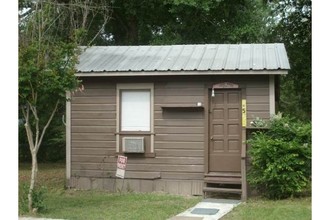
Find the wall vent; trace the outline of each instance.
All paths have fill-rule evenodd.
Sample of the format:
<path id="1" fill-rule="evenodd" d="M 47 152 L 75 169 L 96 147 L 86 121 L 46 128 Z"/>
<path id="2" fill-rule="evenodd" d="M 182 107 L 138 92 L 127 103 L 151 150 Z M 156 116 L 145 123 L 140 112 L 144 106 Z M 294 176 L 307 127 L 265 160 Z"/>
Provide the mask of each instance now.
<path id="1" fill-rule="evenodd" d="M 123 152 L 126 153 L 144 153 L 144 137 L 123 137 L 122 141 L 123 143 Z"/>

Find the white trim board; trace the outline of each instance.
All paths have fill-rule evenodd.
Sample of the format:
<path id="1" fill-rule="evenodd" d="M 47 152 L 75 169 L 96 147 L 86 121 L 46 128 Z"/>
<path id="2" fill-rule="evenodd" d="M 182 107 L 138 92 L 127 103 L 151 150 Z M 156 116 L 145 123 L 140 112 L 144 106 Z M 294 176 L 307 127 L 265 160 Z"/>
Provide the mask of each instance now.
<path id="1" fill-rule="evenodd" d="M 269 100 L 270 114 L 270 118 L 273 115 L 275 115 L 275 77 L 274 75 L 270 75 L 269 78 Z"/>
<path id="2" fill-rule="evenodd" d="M 71 176 L 71 92 L 67 91 L 69 92 L 66 92 L 66 132 L 66 179 L 69 180 L 70 180 Z"/>

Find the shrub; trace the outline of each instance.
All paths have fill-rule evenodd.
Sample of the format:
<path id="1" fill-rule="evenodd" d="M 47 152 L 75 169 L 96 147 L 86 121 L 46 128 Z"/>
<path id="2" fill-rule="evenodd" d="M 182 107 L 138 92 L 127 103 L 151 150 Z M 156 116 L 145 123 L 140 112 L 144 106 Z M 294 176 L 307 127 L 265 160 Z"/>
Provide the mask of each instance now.
<path id="1" fill-rule="evenodd" d="M 32 205 L 33 209 L 40 213 L 40 212 L 44 212 L 46 210 L 46 206 L 44 201 L 47 190 L 45 187 L 35 187 L 35 188 L 32 193 Z M 25 213 L 26 213 L 29 211 L 28 206 L 28 199 L 29 185 L 25 183 L 26 184 L 22 184 L 19 189 L 19 210 L 20 214 Z"/>
<path id="2" fill-rule="evenodd" d="M 252 166 L 248 174 L 248 182 L 266 197 L 274 199 L 281 199 L 296 196 L 303 192 L 310 187 L 311 175 L 311 123 L 306 123 L 300 122 L 288 117 L 277 117 L 270 120 L 269 125 L 269 130 L 262 132 L 255 132 L 252 137 L 247 143 L 251 145 L 249 152 L 251 158 Z"/>

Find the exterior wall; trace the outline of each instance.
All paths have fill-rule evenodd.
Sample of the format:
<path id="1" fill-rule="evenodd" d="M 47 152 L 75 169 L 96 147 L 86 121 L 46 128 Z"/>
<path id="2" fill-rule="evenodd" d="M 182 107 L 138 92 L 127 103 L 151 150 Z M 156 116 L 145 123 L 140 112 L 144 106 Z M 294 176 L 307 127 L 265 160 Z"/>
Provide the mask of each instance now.
<path id="1" fill-rule="evenodd" d="M 205 126 L 207 126 L 203 110 L 164 109 L 163 106 L 187 105 L 196 106 L 199 101 L 204 106 L 209 105 L 205 99 L 205 88 L 209 87 L 220 82 L 232 82 L 238 84 L 246 90 L 248 124 L 256 117 L 269 118 L 269 76 L 228 76 L 178 77 L 140 77 L 133 80 L 129 77 L 108 78 L 104 77 L 83 78 L 84 91 L 73 94 L 71 101 L 71 161 L 69 186 L 84 189 L 94 188 L 114 191 L 123 187 L 124 190 L 130 190 L 146 192 L 153 191 L 163 191 L 175 194 L 185 194 L 202 195 L 204 172 L 204 149 L 208 147 L 204 145 L 205 137 Z M 125 180 L 115 179 L 116 165 L 116 83 L 133 83 L 131 81 L 143 83 L 154 83 L 154 155 L 150 157 L 141 157 L 128 154 L 128 163 L 126 171 Z"/>
<path id="2" fill-rule="evenodd" d="M 162 106 L 172 105 L 173 106 L 185 104 L 190 105 L 194 105 L 198 102 L 204 103 L 204 84 L 198 81 L 192 82 L 163 82 L 155 83 L 155 151 L 157 158 L 161 159 L 167 163 L 161 175 L 163 179 L 180 180 L 203 180 L 204 174 L 204 111 L 186 111 L 178 109 L 169 110 L 167 109 L 162 109 Z"/>
<path id="3" fill-rule="evenodd" d="M 92 79 L 83 83 L 85 88 L 83 92 L 77 92 L 72 95 L 71 102 L 71 176 L 88 177 L 108 177 L 111 175 L 107 172 L 111 169 L 111 164 L 109 162 L 109 158 L 115 154 L 115 143 L 116 118 L 115 114 L 116 104 L 116 88 L 114 84 L 97 79 Z"/>
<path id="4" fill-rule="evenodd" d="M 270 118 L 270 110 L 269 87 L 269 77 L 267 76 L 251 76 L 246 82 L 246 89 L 247 111 L 247 126 L 249 126 L 252 120 L 258 117 L 266 120 Z"/>

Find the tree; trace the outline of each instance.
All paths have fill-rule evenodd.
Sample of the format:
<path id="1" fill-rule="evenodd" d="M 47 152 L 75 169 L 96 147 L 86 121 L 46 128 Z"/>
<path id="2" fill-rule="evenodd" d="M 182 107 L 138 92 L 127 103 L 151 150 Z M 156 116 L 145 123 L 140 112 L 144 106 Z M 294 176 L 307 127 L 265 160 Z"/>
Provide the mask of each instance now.
<path id="1" fill-rule="evenodd" d="M 105 31 L 110 37 L 99 43 L 106 45 L 112 44 L 119 45 L 169 44 L 209 43 L 240 43 L 263 42 L 266 33 L 266 8 L 262 1 L 248 0 L 160 0 L 140 1 L 136 0 L 124 1 L 113 0 L 113 18 L 105 27 Z"/>
<path id="2" fill-rule="evenodd" d="M 75 76 L 75 65 L 77 62 L 77 56 L 79 52 L 77 45 L 86 39 L 86 29 L 90 24 L 87 19 L 99 13 L 93 5 L 88 5 L 89 1 L 67 1 L 59 2 L 47 0 L 41 1 L 29 2 L 21 1 L 19 5 L 25 9 L 21 14 L 19 26 L 19 97 L 20 113 L 24 119 L 24 124 L 32 159 L 31 179 L 28 196 L 28 202 L 30 213 L 34 210 L 32 197 L 37 176 L 38 169 L 37 156 L 40 147 L 46 132 L 61 102 L 65 100 L 65 95 L 67 91 L 75 90 L 79 86 L 80 82 Z M 100 30 L 96 32 L 94 39 L 101 33 L 102 25 Z M 108 13 L 104 13 L 105 15 L 104 20 L 107 21 Z"/>
<path id="3" fill-rule="evenodd" d="M 249 0 L 225 0 L 213 1 L 191 0 L 173 0 L 167 2 L 172 2 L 170 11 L 174 18 L 168 29 L 169 33 L 176 33 L 180 38 L 181 43 L 252 43 L 263 42 L 266 31 L 266 21 L 264 18 L 267 12 L 261 1 Z"/>
<path id="4" fill-rule="evenodd" d="M 285 45 L 287 50 L 291 68 L 288 75 L 281 78 L 281 94 L 280 105 L 281 111 L 286 112 L 303 120 L 311 120 L 311 78 L 312 74 L 311 65 L 311 0 L 281 0 L 269 3 L 272 13 L 271 19 L 268 21 L 272 24 L 270 32 L 269 40 L 275 42 L 273 41 L 283 42 Z"/>
<path id="5" fill-rule="evenodd" d="M 74 66 L 76 62 L 76 58 L 74 52 L 75 44 L 62 41 L 55 42 L 49 35 L 45 34 L 48 30 L 51 31 L 54 20 L 50 19 L 50 14 L 54 12 L 50 4 L 42 3 L 36 3 L 34 12 L 29 16 L 20 35 L 19 50 L 19 97 L 20 109 L 24 119 L 24 124 L 31 154 L 32 160 L 32 167 L 30 187 L 28 195 L 29 207 L 31 213 L 33 209 L 33 205 L 32 196 L 37 175 L 38 168 L 37 161 L 37 154 L 46 131 L 53 118 L 61 99 L 65 97 L 65 91 L 69 91 L 77 87 L 78 82 L 74 74 Z M 39 117 L 45 114 L 49 115 L 46 117 Z"/>

